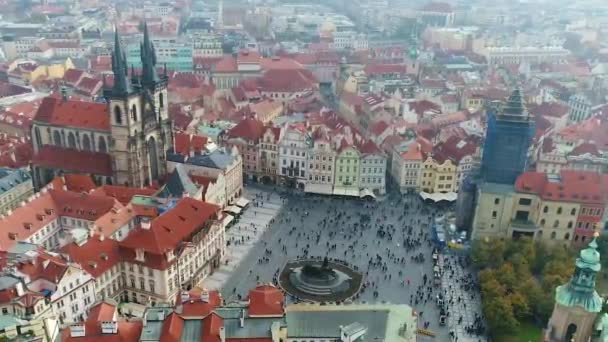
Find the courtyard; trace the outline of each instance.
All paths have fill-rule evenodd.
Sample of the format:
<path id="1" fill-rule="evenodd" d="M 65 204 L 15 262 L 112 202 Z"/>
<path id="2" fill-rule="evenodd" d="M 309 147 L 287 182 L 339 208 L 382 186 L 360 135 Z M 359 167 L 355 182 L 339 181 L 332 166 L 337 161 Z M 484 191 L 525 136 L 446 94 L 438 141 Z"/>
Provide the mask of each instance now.
<path id="1" fill-rule="evenodd" d="M 352 300 L 358 302 L 385 302 L 411 305 L 418 312 L 418 328 L 434 333 L 436 341 L 451 341 L 450 332 L 458 337 L 458 341 L 485 341 L 481 337 L 468 334 L 465 327 L 473 325 L 480 311 L 479 296 L 474 289 L 465 290 L 464 284 L 472 278 L 461 264 L 461 256 L 444 255 L 446 270 L 442 276 L 441 285 L 433 282 L 433 246 L 430 224 L 433 214 L 440 214 L 442 210 L 423 203 L 417 196 L 401 197 L 389 197 L 379 202 L 306 195 L 299 193 L 285 193 L 282 188 L 260 187 L 248 187 L 245 196 L 251 201 L 238 220 L 227 232 L 228 245 L 226 259 L 227 263 L 204 281 L 204 287 L 221 289 L 223 297 L 228 301 L 247 297 L 248 290 L 260 283 L 276 282 L 278 274 L 287 261 L 298 258 L 315 257 L 342 260 L 356 266 L 364 275 L 364 289 Z M 444 326 L 439 324 L 440 310 L 436 299 L 439 294 L 443 295 L 449 315 Z M 419 334 L 419 340 L 432 339 Z M 297 300 L 288 296 L 288 302 Z"/>

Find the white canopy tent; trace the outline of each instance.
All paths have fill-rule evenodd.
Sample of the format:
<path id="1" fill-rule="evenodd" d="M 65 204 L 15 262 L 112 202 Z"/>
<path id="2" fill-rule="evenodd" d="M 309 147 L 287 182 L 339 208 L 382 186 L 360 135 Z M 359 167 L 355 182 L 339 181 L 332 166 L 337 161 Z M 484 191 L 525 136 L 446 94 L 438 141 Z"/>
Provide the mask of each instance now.
<path id="1" fill-rule="evenodd" d="M 433 202 L 446 201 L 452 202 L 456 200 L 457 198 L 457 193 L 453 192 L 443 193 L 434 193 L 420 192 L 419 194 L 422 199 L 425 200 L 432 200 Z"/>

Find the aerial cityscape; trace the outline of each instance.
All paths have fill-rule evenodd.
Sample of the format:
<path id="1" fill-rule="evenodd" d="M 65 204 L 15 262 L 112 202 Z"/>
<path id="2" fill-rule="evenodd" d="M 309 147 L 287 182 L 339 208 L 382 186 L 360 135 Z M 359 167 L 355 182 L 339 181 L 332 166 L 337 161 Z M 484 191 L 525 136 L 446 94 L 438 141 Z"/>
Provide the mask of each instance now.
<path id="1" fill-rule="evenodd" d="M 448 0 L 170 0 L 114 1 L 86 0 L 0 0 L 0 277 L 0 341 L 85 342 L 417 342 L 608 342 L 608 1 L 520 0 L 516 1 Z"/>

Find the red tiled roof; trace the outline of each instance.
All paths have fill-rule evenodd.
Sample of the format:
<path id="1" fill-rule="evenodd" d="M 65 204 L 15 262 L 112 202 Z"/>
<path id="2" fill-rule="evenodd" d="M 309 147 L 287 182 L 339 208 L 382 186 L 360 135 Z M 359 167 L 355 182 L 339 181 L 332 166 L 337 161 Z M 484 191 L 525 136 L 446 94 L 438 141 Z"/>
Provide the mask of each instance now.
<path id="1" fill-rule="evenodd" d="M 114 198 L 122 204 L 127 205 L 131 200 L 134 196 L 139 195 L 146 196 L 150 196 L 154 195 L 157 191 L 156 189 L 148 188 L 139 188 L 123 186 L 109 185 L 105 185 L 95 189 L 91 194 L 94 195 L 105 195 Z"/>
<path id="2" fill-rule="evenodd" d="M 541 104 L 536 106 L 528 106 L 528 110 L 531 115 L 538 116 L 547 116 L 551 117 L 560 118 L 568 114 L 570 108 L 566 105 L 555 102 L 545 102 Z"/>
<path id="3" fill-rule="evenodd" d="M 591 143 L 586 142 L 579 145 L 572 150 L 568 155 L 571 156 L 578 156 L 586 154 L 590 154 L 597 157 L 601 156 L 601 154 L 596 145 L 592 143 Z"/>
<path id="4" fill-rule="evenodd" d="M 207 342 L 221 342 L 220 333 L 223 327 L 224 327 L 223 318 L 214 312 L 212 312 L 203 319 L 202 324 L 202 340 Z"/>
<path id="5" fill-rule="evenodd" d="M 184 324 L 184 319 L 179 316 L 176 312 L 172 312 L 164 321 L 162 327 L 160 338 L 163 342 L 180 342 L 183 328 Z"/>
<path id="6" fill-rule="evenodd" d="M 408 71 L 405 65 L 397 64 L 370 64 L 365 67 L 365 73 L 369 76 L 373 75 L 394 74 L 404 74 Z"/>
<path id="7" fill-rule="evenodd" d="M 304 69 L 304 66 L 297 61 L 291 58 L 283 57 L 274 57 L 272 58 L 265 58 L 261 59 L 261 66 L 263 70 L 279 69 L 283 70 L 288 69 Z"/>
<path id="8" fill-rule="evenodd" d="M 61 252 L 70 256 L 71 260 L 81 265 L 81 267 L 95 278 L 97 278 L 114 266 L 120 261 L 120 255 L 118 245 L 118 241 L 97 235 L 88 239 L 82 246 L 75 243 L 70 243 L 62 248 Z"/>
<path id="9" fill-rule="evenodd" d="M 16 85 L 11 84 L 5 81 L 0 81 L 0 98 L 12 96 L 32 92 L 32 89 Z"/>
<path id="10" fill-rule="evenodd" d="M 128 321 L 117 321 L 118 327 L 116 334 L 102 334 L 101 329 L 101 322 L 90 319 L 85 320 L 85 331 L 86 335 L 83 337 L 70 337 L 70 327 L 63 330 L 61 341 L 64 342 L 124 342 L 139 341 L 144 323 L 140 320 Z"/>
<path id="11" fill-rule="evenodd" d="M 112 167 L 110 155 L 105 153 L 86 151 L 81 151 L 73 149 L 69 149 L 45 144 L 33 158 L 33 164 L 42 167 L 63 170 L 69 172 L 90 174 L 108 176 L 113 176 Z"/>
<path id="12" fill-rule="evenodd" d="M 81 78 L 80 82 L 77 83 L 76 88 L 78 91 L 86 94 L 92 96 L 96 94 L 100 91 L 103 85 L 102 81 L 96 78 L 88 77 L 85 77 Z"/>
<path id="13" fill-rule="evenodd" d="M 78 69 L 68 69 L 64 74 L 63 81 L 72 86 L 76 84 L 84 75 L 85 71 Z"/>
<path id="14" fill-rule="evenodd" d="M 172 209 L 160 216 L 152 220 L 149 230 L 141 227 L 131 232 L 127 238 L 121 242 L 121 247 L 125 252 L 123 256 L 134 261 L 135 257 L 134 250 L 141 249 L 162 258 L 154 264 L 149 266 L 153 268 L 160 268 L 167 265 L 164 253 L 171 250 L 175 250 L 181 242 L 188 238 L 193 232 L 201 228 L 211 220 L 217 219 L 219 207 L 215 205 L 203 202 L 190 198 L 182 198 Z"/>
<path id="15" fill-rule="evenodd" d="M 263 122 L 258 120 L 254 118 L 244 118 L 235 126 L 226 133 L 229 138 L 241 138 L 248 141 L 253 141 L 257 142 L 263 135 L 265 128 Z"/>
<path id="16" fill-rule="evenodd" d="M 218 307 L 222 305 L 222 298 L 220 292 L 216 290 L 207 291 L 208 299 L 203 300 L 202 297 L 203 290 L 199 289 L 195 289 L 188 292 L 188 300 L 183 302 L 180 295 L 176 297 L 176 305 L 181 305 L 181 311 L 178 313 L 183 317 L 189 318 L 198 317 L 204 317 L 206 316 Z"/>
<path id="17" fill-rule="evenodd" d="M 69 100 L 65 101 L 62 98 L 48 97 L 42 101 L 35 118 L 36 121 L 47 123 L 52 125 L 73 127 L 98 130 L 106 132 L 110 130 L 109 116 L 106 110 L 106 104 L 80 101 Z"/>
<path id="18" fill-rule="evenodd" d="M 608 188 L 608 176 L 592 172 L 566 170 L 562 170 L 559 177 L 555 179 L 550 179 L 545 173 L 537 172 L 526 172 L 519 176 L 515 183 L 515 187 L 518 192 L 536 194 L 545 200 L 563 202 L 568 202 L 598 204 L 604 204 L 606 200 L 606 194 L 605 192 Z"/>
<path id="19" fill-rule="evenodd" d="M 25 262 L 19 263 L 17 267 L 21 273 L 25 274 L 29 277 L 31 281 L 38 279 L 44 279 L 55 284 L 59 282 L 69 267 L 66 261 L 60 258 L 55 257 L 45 253 L 39 253 L 32 262 Z"/>
<path id="20" fill-rule="evenodd" d="M 113 321 L 116 314 L 117 308 L 115 305 L 105 302 L 101 302 L 91 307 L 87 318 L 91 320 L 100 322 L 103 321 Z"/>
<path id="21" fill-rule="evenodd" d="M 67 190 L 80 193 L 85 192 L 89 192 L 97 187 L 90 176 L 86 175 L 72 174 L 67 174 L 60 178 L 61 183 L 66 186 Z"/>
<path id="22" fill-rule="evenodd" d="M 456 165 L 466 156 L 472 156 L 477 150 L 479 146 L 479 142 L 474 140 L 476 138 L 472 137 L 466 139 L 462 139 L 457 136 L 451 136 L 444 142 L 435 147 L 433 158 L 441 162 L 447 159 L 451 160 Z"/>
<path id="23" fill-rule="evenodd" d="M 238 71 L 238 67 L 237 63 L 236 58 L 230 55 L 226 55 L 216 63 L 215 64 L 213 71 L 216 73 L 235 73 Z"/>
<path id="24" fill-rule="evenodd" d="M 245 49 L 240 51 L 239 52 L 237 56 L 237 64 L 255 64 L 260 63 L 261 59 L 261 55 L 257 52 L 258 51 Z"/>
<path id="25" fill-rule="evenodd" d="M 284 307 L 285 300 L 283 292 L 279 289 L 270 284 L 268 285 L 261 285 L 249 291 L 249 316 L 253 317 L 260 316 L 282 316 L 284 313 Z"/>
<path id="26" fill-rule="evenodd" d="M 183 155 L 190 155 L 191 152 L 200 152 L 204 150 L 207 143 L 209 139 L 204 136 L 195 135 L 187 133 L 180 133 L 174 133 L 175 144 L 174 148 L 176 153 Z"/>
<path id="27" fill-rule="evenodd" d="M 272 69 L 265 72 L 263 76 L 256 80 L 261 91 L 272 92 L 297 92 L 316 88 L 318 82 L 310 70 L 303 69 Z"/>

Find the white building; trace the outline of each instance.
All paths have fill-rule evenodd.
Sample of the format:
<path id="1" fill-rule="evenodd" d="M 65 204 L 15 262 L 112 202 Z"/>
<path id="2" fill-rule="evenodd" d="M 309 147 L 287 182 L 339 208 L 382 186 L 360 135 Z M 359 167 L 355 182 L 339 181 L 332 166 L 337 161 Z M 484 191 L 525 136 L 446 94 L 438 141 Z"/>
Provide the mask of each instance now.
<path id="1" fill-rule="evenodd" d="M 301 125 L 291 125 L 287 124 L 281 131 L 278 144 L 279 150 L 279 158 L 278 173 L 284 184 L 295 182 L 299 188 L 303 188 L 307 177 L 306 169 L 307 163 L 307 154 L 308 148 L 307 143 L 308 135 L 305 127 Z"/>
<path id="2" fill-rule="evenodd" d="M 420 145 L 417 141 L 409 141 L 397 146 L 393 149 L 391 169 L 391 175 L 394 182 L 399 186 L 400 193 L 417 192 L 420 188 L 421 170 L 423 161 L 423 157 Z"/>
<path id="3" fill-rule="evenodd" d="M 332 147 L 330 139 L 326 136 L 319 136 L 314 139 L 313 145 L 309 148 L 307 156 L 308 174 L 308 178 L 305 184 L 304 192 L 323 194 L 333 194 L 333 183 L 335 180 L 335 161 L 336 153 Z"/>
<path id="4" fill-rule="evenodd" d="M 545 62 L 554 63 L 564 62 L 570 54 L 569 50 L 563 48 L 559 46 L 534 47 L 530 46 L 528 47 L 486 47 L 483 52 L 489 65 L 497 65 L 512 64 L 519 65 L 523 63 L 536 64 Z"/>

